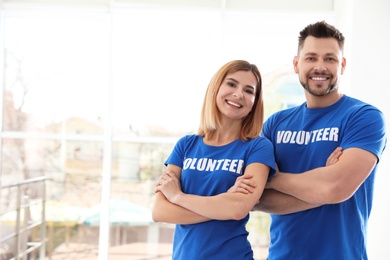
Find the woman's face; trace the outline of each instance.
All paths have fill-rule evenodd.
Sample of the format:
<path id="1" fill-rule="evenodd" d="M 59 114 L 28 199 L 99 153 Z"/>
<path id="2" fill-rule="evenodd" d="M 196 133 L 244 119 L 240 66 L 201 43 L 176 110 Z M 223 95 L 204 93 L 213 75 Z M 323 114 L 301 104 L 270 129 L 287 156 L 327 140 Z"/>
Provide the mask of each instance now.
<path id="1" fill-rule="evenodd" d="M 242 119 L 246 117 L 252 109 L 255 101 L 257 81 L 255 75 L 250 71 L 239 71 L 234 73 L 233 73 L 226 76 L 221 85 L 217 94 L 217 98 L 216 102 L 219 110 L 223 115 L 230 119 L 236 120 L 237 119 Z"/>

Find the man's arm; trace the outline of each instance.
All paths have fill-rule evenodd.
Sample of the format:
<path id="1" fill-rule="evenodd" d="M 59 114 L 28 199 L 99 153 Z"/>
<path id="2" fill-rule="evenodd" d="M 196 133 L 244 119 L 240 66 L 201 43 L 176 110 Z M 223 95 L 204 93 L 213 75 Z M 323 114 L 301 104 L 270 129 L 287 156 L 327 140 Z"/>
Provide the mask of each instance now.
<path id="1" fill-rule="evenodd" d="M 260 211 L 272 214 L 281 214 L 279 215 L 294 213 L 306 210 L 317 207 L 322 205 L 312 204 L 305 202 L 287 194 L 278 191 L 273 189 L 265 189 L 260 199 L 259 203 L 254 206 L 253 211 Z"/>
<path id="2" fill-rule="evenodd" d="M 258 205 L 257 203 L 253 209 L 255 211 L 262 211 L 267 213 L 276 214 L 288 214 L 306 210 L 320 206 L 322 204 L 312 204 L 299 199 L 295 197 L 281 192 L 274 189 L 267 188 L 264 191 L 260 199 Z M 253 192 L 253 188 L 255 187 L 255 183 L 251 179 L 252 176 L 249 174 L 238 178 L 234 186 L 229 189 L 229 192 L 235 192 L 248 193 Z M 341 147 L 338 147 L 331 153 L 327 159 L 326 164 L 327 167 L 333 165 L 339 161 L 339 159 L 343 152 Z"/>
<path id="3" fill-rule="evenodd" d="M 311 204 L 296 198 L 292 196 L 270 188 L 266 188 L 263 192 L 258 203 L 253 207 L 252 211 L 261 211 L 266 213 L 275 214 L 288 214 L 297 212 L 313 208 L 320 206 L 321 205 Z M 228 192 L 245 193 L 251 193 L 256 186 L 252 179 L 252 175 L 248 174 L 249 175 L 242 176 L 238 178 L 234 186 L 231 187 Z"/>
<path id="4" fill-rule="evenodd" d="M 310 204 L 330 204 L 343 202 L 351 197 L 369 175 L 375 166 L 378 159 L 374 154 L 359 148 L 350 148 L 343 151 L 343 155 L 339 158 L 338 162 L 327 167 L 322 167 L 298 174 L 278 173 L 269 180 L 267 187 L 277 190 L 281 192 L 295 197 Z"/>

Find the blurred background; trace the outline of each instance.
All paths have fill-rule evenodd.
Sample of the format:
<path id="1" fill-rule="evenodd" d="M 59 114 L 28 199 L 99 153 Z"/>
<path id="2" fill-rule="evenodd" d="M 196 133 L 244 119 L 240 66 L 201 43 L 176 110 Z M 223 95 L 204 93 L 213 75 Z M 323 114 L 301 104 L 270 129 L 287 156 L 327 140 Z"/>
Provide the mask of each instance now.
<path id="1" fill-rule="evenodd" d="M 166 159 L 178 138 L 197 130 L 203 97 L 210 79 L 222 64 L 234 59 L 244 59 L 258 66 L 262 74 L 266 117 L 278 110 L 302 103 L 305 98 L 293 70 L 292 61 L 297 49 L 298 32 L 308 24 L 324 20 L 340 29 L 346 37 L 345 55 L 347 59 L 347 68 L 341 82 L 341 91 L 375 105 L 383 111 L 388 121 L 390 112 L 386 104 L 388 87 L 390 32 L 390 2 L 386 0 L 273 0 L 0 0 L 0 107 L 1 111 L 0 130 L 0 259 L 133 259 L 171 259 L 171 245 L 174 225 L 153 223 L 150 213 L 154 183 L 161 173 Z M 369 255 L 371 259 L 390 259 L 390 249 L 387 244 L 390 232 L 389 220 L 389 152 L 385 150 L 377 176 L 373 210 L 369 224 Z M 256 259 L 265 259 L 268 243 L 269 216 L 256 211 L 251 216 L 248 228 Z"/>

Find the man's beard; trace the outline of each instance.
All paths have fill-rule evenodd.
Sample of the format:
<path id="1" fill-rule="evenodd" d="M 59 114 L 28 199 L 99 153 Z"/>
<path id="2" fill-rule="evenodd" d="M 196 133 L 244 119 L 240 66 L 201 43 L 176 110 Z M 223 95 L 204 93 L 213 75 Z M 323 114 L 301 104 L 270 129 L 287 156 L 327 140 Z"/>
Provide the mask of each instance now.
<path id="1" fill-rule="evenodd" d="M 318 91 L 313 91 L 313 88 L 312 90 L 307 82 L 305 84 L 304 82 L 300 80 L 300 83 L 307 92 L 312 95 L 317 96 L 324 96 L 330 93 L 335 90 L 337 86 L 337 82 L 329 84 L 325 91 L 317 92 Z"/>

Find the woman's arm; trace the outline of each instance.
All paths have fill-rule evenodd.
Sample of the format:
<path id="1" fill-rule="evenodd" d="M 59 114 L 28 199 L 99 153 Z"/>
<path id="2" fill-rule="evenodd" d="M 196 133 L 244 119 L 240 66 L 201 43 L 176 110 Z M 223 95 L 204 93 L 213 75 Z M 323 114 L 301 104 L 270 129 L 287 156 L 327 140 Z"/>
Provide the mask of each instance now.
<path id="1" fill-rule="evenodd" d="M 204 222 L 210 220 L 210 219 L 195 213 L 189 210 L 169 202 L 161 192 L 156 192 L 152 208 L 152 217 L 153 221 L 158 222 L 170 223 L 175 224 L 192 224 Z"/>
<path id="2" fill-rule="evenodd" d="M 161 191 L 169 201 L 177 205 L 210 219 L 226 220 L 230 219 L 234 219 L 236 220 L 244 218 L 251 210 L 258 201 L 264 189 L 268 176 L 270 168 L 264 164 L 258 163 L 252 163 L 246 167 L 244 175 L 249 174 L 253 176 L 251 180 L 255 183 L 255 187 L 252 193 L 224 193 L 214 196 L 201 196 L 182 193 L 178 176 L 173 172 L 167 171 L 160 180 L 161 184 L 157 186 L 157 190 Z"/>
<path id="3" fill-rule="evenodd" d="M 158 222 L 170 223 L 175 224 L 193 224 L 202 222 L 210 220 L 210 219 L 195 213 L 194 212 L 174 204 L 167 200 L 163 193 L 158 190 L 156 191 L 152 207 L 152 217 L 153 221 Z M 167 170 L 168 170 L 177 176 L 177 178 L 180 178 L 181 169 L 179 167 L 172 165 L 168 165 Z M 156 184 L 159 185 L 159 183 Z"/>

